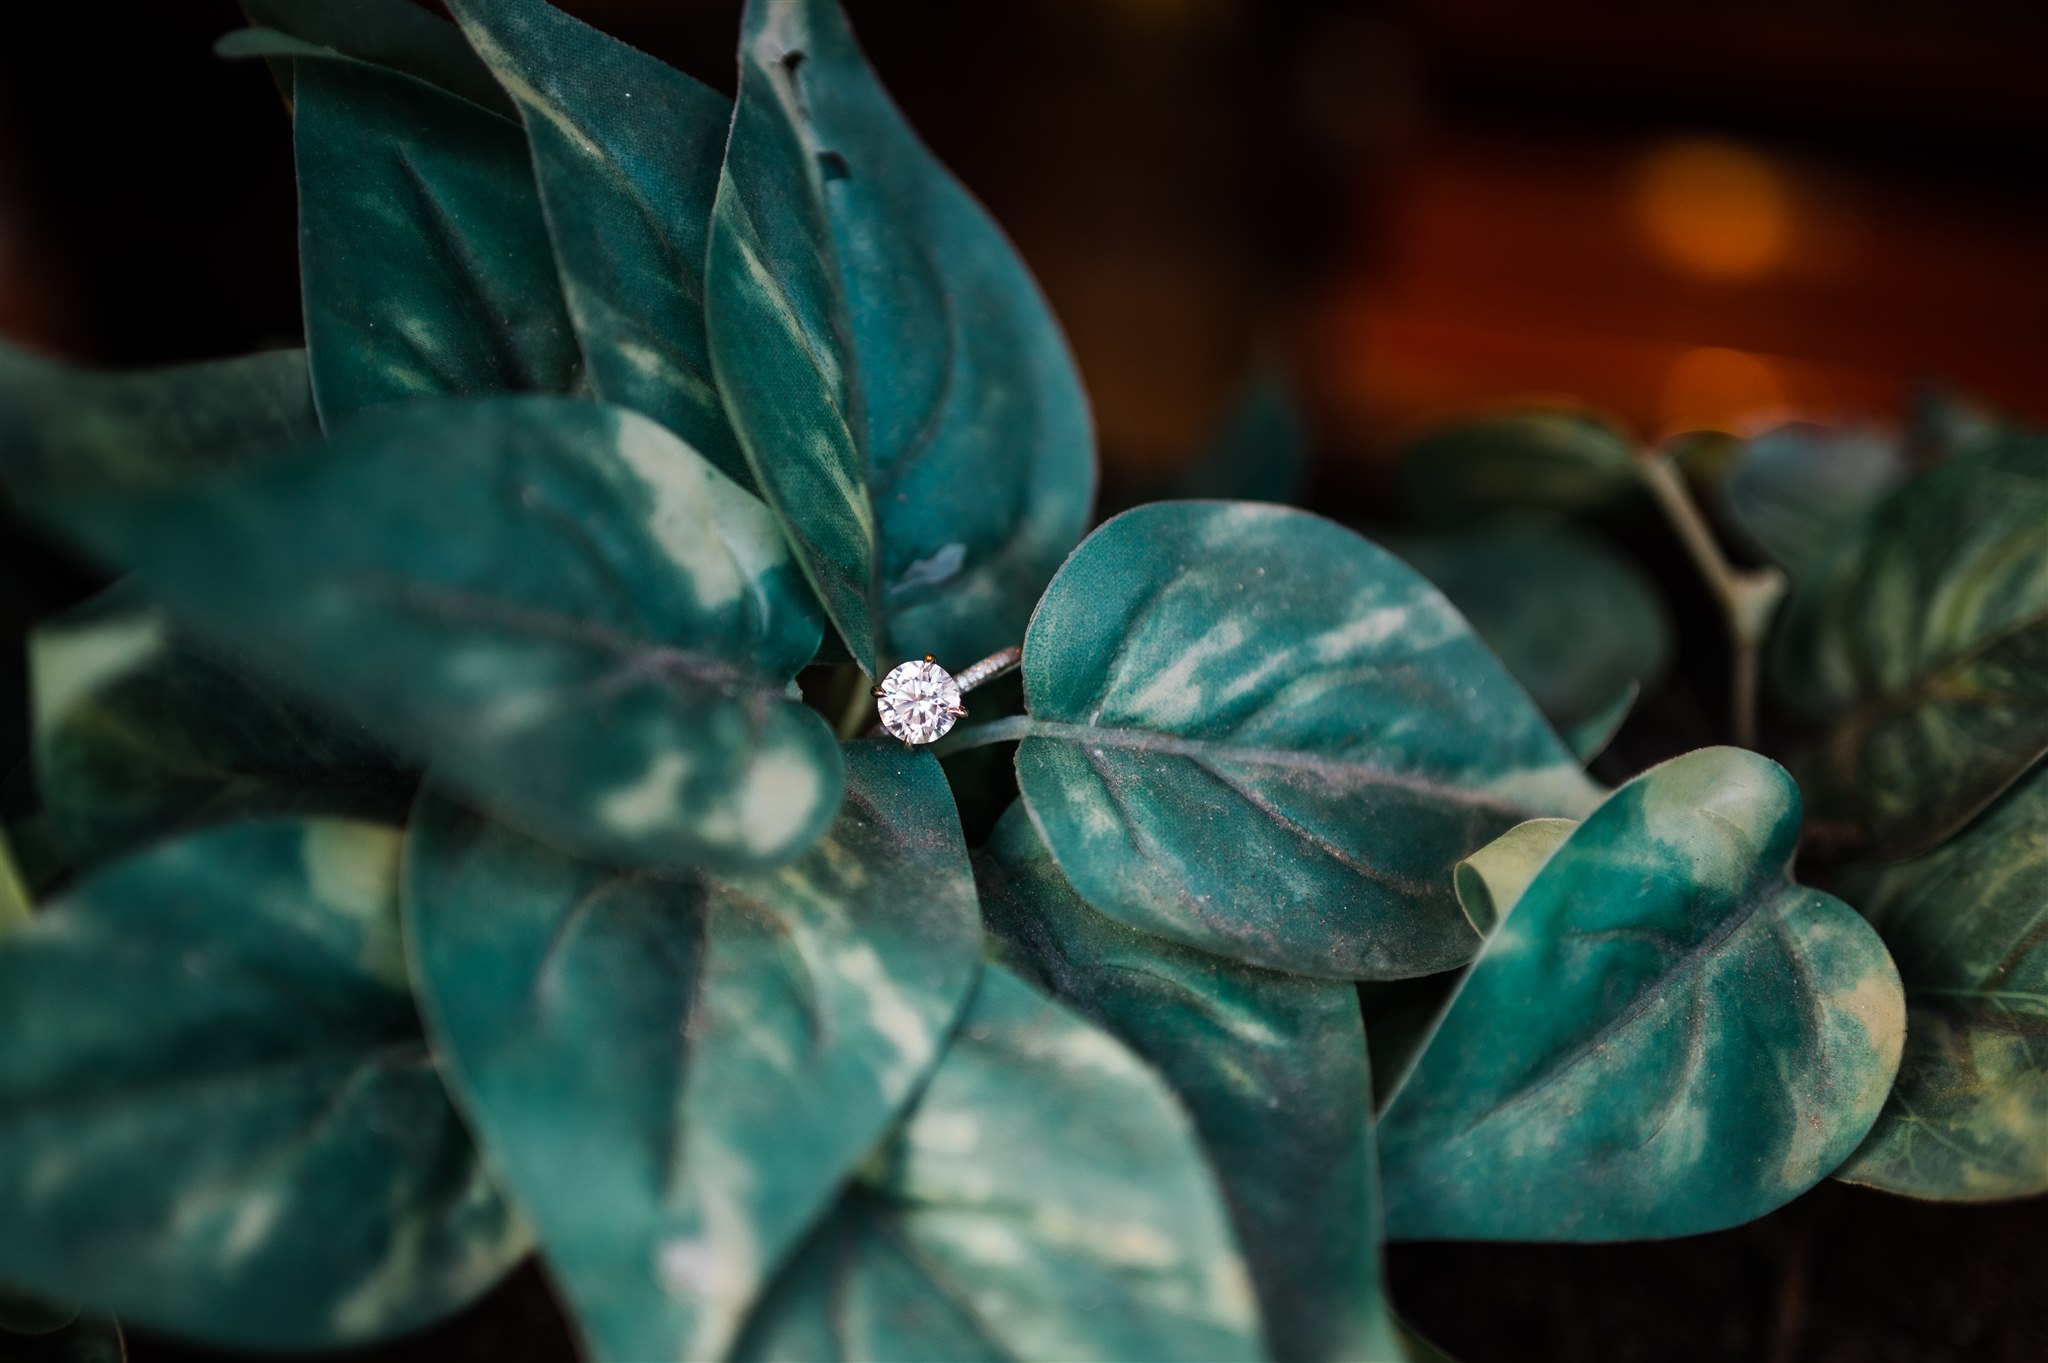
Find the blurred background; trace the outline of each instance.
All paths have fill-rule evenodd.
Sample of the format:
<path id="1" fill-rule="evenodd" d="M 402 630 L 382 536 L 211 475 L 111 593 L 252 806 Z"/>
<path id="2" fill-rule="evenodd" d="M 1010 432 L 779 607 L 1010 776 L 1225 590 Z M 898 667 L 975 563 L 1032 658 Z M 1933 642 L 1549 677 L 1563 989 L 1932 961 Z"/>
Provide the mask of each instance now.
<path id="1" fill-rule="evenodd" d="M 1018 0 L 1002 5 L 849 0 L 868 52 L 913 122 L 1016 237 L 1069 331 L 1095 404 L 1111 502 L 1191 457 L 1258 366 L 1293 374 L 1319 431 L 1310 504 L 1345 517 L 1370 514 L 1401 437 L 1439 417 L 1529 396 L 1572 396 L 1614 412 L 1647 438 L 1706 425 L 1748 432 L 1789 416 L 1899 419 L 1916 390 L 1941 385 L 2040 424 L 2048 396 L 2048 8 L 2033 0 L 1726 0 L 1362 3 L 1231 0 Z M 264 69 L 214 60 L 211 42 L 240 21 L 231 0 L 129 0 L 90 5 L 20 1 L 0 9 L 0 335 L 61 355 L 111 365 L 165 364 L 295 341 L 299 334 L 289 130 Z M 1393 1254 L 1395 1294 L 1415 1322 L 1464 1359 L 2048 1361 L 2048 1207 L 1922 1208 L 1832 1186 L 1756 1227 L 1679 1244 L 1611 1249 L 1408 1247 Z M 566 8 L 729 91 L 737 0 L 558 0 Z M 0 606 L 11 649 L 0 668 L 0 770 L 20 753 L 18 624 L 64 604 L 89 584 L 18 526 L 0 525 Z M 420 1342 L 416 1357 L 552 1357 L 561 1340 L 528 1318 L 511 1338 L 458 1347 L 462 1323 Z M 536 1317 L 550 1322 L 530 1274 L 507 1287 Z M 138 1360 L 197 1358 L 145 1337 Z"/>

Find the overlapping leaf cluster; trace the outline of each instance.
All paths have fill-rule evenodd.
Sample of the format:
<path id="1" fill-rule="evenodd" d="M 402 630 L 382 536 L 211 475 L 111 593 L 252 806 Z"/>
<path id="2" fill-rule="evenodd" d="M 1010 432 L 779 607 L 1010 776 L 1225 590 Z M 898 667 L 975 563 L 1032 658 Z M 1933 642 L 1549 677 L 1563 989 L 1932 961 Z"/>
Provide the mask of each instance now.
<path id="1" fill-rule="evenodd" d="M 595 1359 L 1417 1358 L 1380 1289 L 1381 1238 L 1609 1240 L 1693 1233 L 1761 1216 L 1835 1171 L 1917 1191 L 2026 1191 L 2042 1160 L 2029 995 L 2037 886 L 2027 651 L 2041 582 L 2029 444 L 1957 455 L 1911 503 L 1878 502 L 1797 574 L 1776 657 L 1785 699 L 1838 722 L 1812 759 L 1817 791 L 1862 827 L 1964 828 L 1946 848 L 1875 877 L 1862 915 L 1791 876 L 1802 820 L 1793 778 L 1754 752 L 1707 747 L 1605 791 L 1583 768 L 1670 664 L 1665 605 L 1584 516 L 1643 476 L 1625 439 L 1589 418 L 1518 417 L 1455 433 L 1415 467 L 1417 517 L 1458 531 L 1386 549 L 1314 515 L 1252 500 L 1160 502 L 1087 530 L 1095 475 L 1087 406 L 1057 326 L 1013 249 L 891 106 L 831 0 L 753 0 L 734 101 L 534 0 L 452 0 L 453 27 L 400 0 L 253 0 L 224 53 L 269 60 L 288 99 L 298 163 L 306 349 L 144 374 L 102 375 L 0 354 L 0 471 L 14 500 L 124 577 L 33 637 L 34 801 L 0 841 L 0 1283 L 194 1337 L 257 1349 L 362 1343 L 456 1312 L 536 1253 Z M 955 741 L 1015 744 L 1014 802 L 970 851 L 950 784 L 990 769 L 835 733 L 811 702 L 927 651 L 956 667 L 1022 638 L 1022 708 Z M 1759 442 L 1728 477 L 1729 506 L 1766 552 L 1853 498 L 1783 485 L 1802 458 Z M 1270 475 L 1285 428 L 1266 393 L 1238 430 Z M 1200 465 L 1205 492 L 1233 490 L 1229 440 Z M 1394 983 L 1427 977 L 1430 1003 L 1399 1018 Z M 1506 505 L 1551 518 L 1479 525 L 1471 509 Z M 22 1329 L 76 1314 L 31 1303 Z"/>

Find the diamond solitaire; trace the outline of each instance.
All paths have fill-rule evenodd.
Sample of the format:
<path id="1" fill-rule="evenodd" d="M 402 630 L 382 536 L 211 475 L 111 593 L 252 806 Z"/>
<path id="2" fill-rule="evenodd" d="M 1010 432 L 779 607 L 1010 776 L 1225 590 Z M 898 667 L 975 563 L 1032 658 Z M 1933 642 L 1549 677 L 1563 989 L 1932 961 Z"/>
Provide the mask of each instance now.
<path id="1" fill-rule="evenodd" d="M 944 736 L 965 712 L 961 702 L 962 688 L 953 676 L 929 657 L 900 664 L 886 675 L 875 693 L 882 729 L 909 745 L 929 744 Z"/>

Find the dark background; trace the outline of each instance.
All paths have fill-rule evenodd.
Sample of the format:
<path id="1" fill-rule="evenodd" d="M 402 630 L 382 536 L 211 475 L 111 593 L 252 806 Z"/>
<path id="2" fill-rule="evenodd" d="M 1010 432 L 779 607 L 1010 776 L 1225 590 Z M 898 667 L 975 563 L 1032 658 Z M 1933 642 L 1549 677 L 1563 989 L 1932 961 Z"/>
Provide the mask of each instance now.
<path id="1" fill-rule="evenodd" d="M 1522 396 L 1575 395 L 1617 413 L 1646 438 L 1704 425 L 1747 431 L 1788 415 L 1899 421 L 1916 387 L 1937 382 L 2038 422 L 2048 399 L 2048 7 L 2022 0 L 1778 0 L 1774 3 L 1276 3 L 1272 0 L 1044 0 L 1003 4 L 850 0 L 868 52 L 914 123 L 1010 229 L 1069 329 L 1096 407 L 1111 498 L 1190 455 L 1255 365 L 1294 374 L 1319 429 L 1311 504 L 1343 517 L 1371 514 L 1398 439 L 1432 418 Z M 289 129 L 263 68 L 215 61 L 210 42 L 239 21 L 230 0 L 14 1 L 0 8 L 0 335 L 85 361 L 135 366 L 229 354 L 298 338 Z M 1404 1314 L 1461 1360 L 2048 1363 L 2048 1205 L 1923 1206 L 1832 1185 L 1745 1229 L 1688 1241 L 1612 1247 L 1394 1246 L 1391 1288 Z M 21 752 L 19 628 L 90 588 L 92 575 L 0 520 L 0 772 Z M 729 90 L 738 5 L 723 0 L 580 0 L 566 8 Z M 480 1310 L 381 1356 L 416 1360 L 561 1358 L 567 1340 L 537 1275 L 525 1272 Z M 138 1363 L 203 1357 L 143 1335 L 131 1341 Z"/>

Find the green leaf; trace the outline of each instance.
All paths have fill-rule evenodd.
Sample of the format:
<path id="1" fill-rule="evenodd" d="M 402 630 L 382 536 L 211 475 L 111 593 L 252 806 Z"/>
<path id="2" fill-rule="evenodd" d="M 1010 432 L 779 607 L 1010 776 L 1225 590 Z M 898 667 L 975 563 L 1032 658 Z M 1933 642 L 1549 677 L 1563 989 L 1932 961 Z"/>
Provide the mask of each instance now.
<path id="1" fill-rule="evenodd" d="M 2048 915 L 2048 776 L 2038 770 L 1951 840 L 1923 856 L 1893 866 L 1868 869 L 1844 888 L 1885 939 L 1904 979 L 1908 1011 L 1907 1044 L 1898 1080 L 1871 1136 L 1838 1175 L 1846 1180 L 1917 1197 L 1975 1201 L 2048 1192 L 2048 951 L 2041 926 Z"/>
<path id="2" fill-rule="evenodd" d="M 0 826 L 0 937 L 4 937 L 16 928 L 28 922 L 32 911 L 32 900 L 26 880 L 16 862 L 5 828 Z"/>
<path id="3" fill-rule="evenodd" d="M 1968 451 L 1895 490 L 1833 552 L 1822 569 L 1799 581 L 1780 614 L 1771 672 L 1784 701 L 1823 729 L 1816 748 L 1795 769 L 1819 817 L 1853 822 L 1880 857 L 1900 857 L 1934 846 L 1970 820 L 2048 749 L 2048 496 L 2048 438 L 2013 438 Z"/>
<path id="4" fill-rule="evenodd" d="M 695 80 L 538 0 L 459 0 L 450 8 L 523 117 L 564 290 L 595 395 L 654 418 L 680 435 L 729 477 L 751 488 L 754 479 L 726 417 L 714 382 L 704 319 L 704 272 L 711 214 L 732 106 L 729 100 Z"/>
<path id="5" fill-rule="evenodd" d="M 1496 528 L 1392 541 L 1387 545 L 1432 582 L 1464 616 L 1561 733 L 1587 730 L 1592 739 L 1603 739 L 1634 696 L 1657 681 L 1670 661 L 1670 627 L 1658 591 L 1630 561 L 1606 547 L 1599 538 L 1565 524 L 1507 523 Z"/>
<path id="6" fill-rule="evenodd" d="M 251 1350 L 334 1347 L 405 1331 L 453 1311 L 485 1290 L 526 1251 L 526 1238 L 481 1172 L 420 1035 L 402 960 L 396 896 L 400 834 L 374 825 L 318 820 L 244 823 L 162 845 L 90 878 L 0 943 L 0 1157 L 0 1278 L 36 1293 L 72 1297 L 165 1330 Z"/>
<path id="7" fill-rule="evenodd" d="M 931 653 L 955 668 L 1016 642 L 1042 586 L 1086 527 L 1094 480 L 1092 425 L 1072 359 L 1037 287 L 998 227 L 918 141 L 884 93 L 831 0 L 750 0 L 744 19 L 739 94 L 716 203 L 707 271 L 707 320 L 717 380 L 762 492 L 783 517 L 805 568 L 852 655 L 872 677 L 880 660 Z"/>
<path id="8" fill-rule="evenodd" d="M 1317 976 L 1386 978 L 1440 971 L 1470 959 L 1479 939 L 1452 896 L 1450 868 L 1465 855 L 1529 816 L 1579 813 L 1596 798 L 1591 784 L 1524 694 L 1440 594 L 1395 558 L 1350 532 L 1306 513 L 1251 503 L 1187 503 L 1145 506 L 1110 521 L 1076 551 L 1048 589 L 1025 638 L 1023 672 L 1030 717 L 1016 757 L 1021 793 L 1066 876 L 1095 908 L 1129 925 L 1236 959 Z"/>
<path id="9" fill-rule="evenodd" d="M 1865 427 L 1833 428 L 1804 423 L 1790 423 L 1773 429 L 1745 443 L 1723 486 L 1724 505 L 1736 527 L 1757 549 L 1796 580 L 1815 571 L 1825 562 L 1830 544 L 1871 510 L 1909 472 L 1899 440 L 1886 431 Z"/>
<path id="10" fill-rule="evenodd" d="M 1088 908 L 1062 876 L 1019 803 L 1000 820 L 977 869 L 985 916 L 1008 965 L 1105 1028 L 1161 1074 L 1191 1115 L 1219 1178 L 1257 1290 L 1272 1356 L 1303 1361 L 1393 1357 L 1399 1352 L 1380 1280 L 1377 1192 L 1370 1124 L 1371 1088 L 1358 1002 L 1350 985 L 1244 967 L 1130 929 Z"/>
<path id="11" fill-rule="evenodd" d="M 1480 514 L 1509 510 L 1543 509 L 1567 513 L 1594 513 L 1641 484 L 1635 453 L 1626 432 L 1596 413 L 1566 409 L 1508 412 L 1432 431 L 1408 444 L 1401 467 L 1404 497 L 1411 512 L 1426 524 L 1460 529 Z"/>
<path id="12" fill-rule="evenodd" d="M 777 872 L 725 879 L 684 872 L 621 871 L 571 860 L 429 797 L 416 818 L 408 860 L 408 901 L 414 952 L 428 1016 L 485 1148 L 533 1220 L 549 1263 L 598 1359 L 720 1358 L 767 1280 L 923 1080 L 974 983 L 980 942 L 971 873 L 943 778 L 931 756 L 868 743 L 848 748 L 848 799 L 830 835 L 804 859 Z"/>
<path id="13" fill-rule="evenodd" d="M 23 501 L 54 485 L 177 483 L 239 465 L 318 436 L 303 350 L 286 350 L 154 370 L 105 372 L 73 367 L 0 344 L 0 476 Z"/>
<path id="14" fill-rule="evenodd" d="M 1716 747 L 1666 762 L 1616 790 L 1553 853 L 1485 945 L 1406 1081 L 1381 1113 L 1380 1131 L 1389 1238 L 1603 1241 L 1694 1234 L 1750 1221 L 1798 1195 L 1843 1162 L 1874 1122 L 1898 1065 L 1905 1012 L 1897 973 L 1876 934 L 1849 906 L 1789 879 L 1799 826 L 1798 790 L 1780 767 L 1750 752 Z"/>
<path id="15" fill-rule="evenodd" d="M 1457 864 L 1454 870 L 1454 887 L 1459 903 L 1483 936 L 1492 932 L 1508 909 L 1518 901 L 1541 868 L 1577 825 L 1572 819 L 1536 819 L 1517 825 Z"/>
<path id="16" fill-rule="evenodd" d="M 409 802 L 412 780 L 362 727 L 306 700 L 250 664 L 192 636 L 128 583 L 35 628 L 29 640 L 35 767 L 44 816 L 70 863 L 88 867 L 166 833 L 262 814 L 398 815 Z"/>
<path id="17" fill-rule="evenodd" d="M 839 750 L 823 720 L 787 693 L 786 682 L 814 653 L 822 627 L 769 511 L 662 428 L 634 413 L 576 400 L 511 397 L 407 406 L 360 419 L 327 445 L 177 494 L 53 499 L 41 509 L 102 556 L 137 568 L 154 596 L 417 757 L 485 808 L 538 835 L 620 858 L 738 866 L 786 861 L 822 834 L 838 804 Z"/>
<path id="18" fill-rule="evenodd" d="M 1288 504 L 1298 500 L 1305 486 L 1310 456 L 1310 438 L 1306 419 L 1287 380 L 1275 373 L 1265 372 L 1254 378 L 1205 449 L 1174 477 L 1158 499 L 1234 499 Z"/>
<path id="19" fill-rule="evenodd" d="M 756 1316 L 737 1355 L 745 1363 L 1004 1363 L 1008 1360 L 1250 1360 L 1262 1357 L 1251 1290 L 1215 1185 L 1186 1116 L 1157 1076 L 1118 1042 L 1032 991 L 1000 966 L 989 965 L 947 1051 L 906 1122 L 784 1273 Z"/>
<path id="20" fill-rule="evenodd" d="M 238 0 L 250 24 L 271 29 L 308 43 L 410 76 L 509 118 L 514 108 L 462 36 L 454 27 L 411 0 Z"/>
<path id="21" fill-rule="evenodd" d="M 306 55 L 296 61 L 294 140 L 298 169 L 301 271 L 313 388 L 321 417 L 329 427 L 366 408 L 417 397 L 477 395 L 517 391 L 568 393 L 580 383 L 580 359 L 558 279 L 524 140 L 516 123 L 408 76 L 351 62 Z"/>

